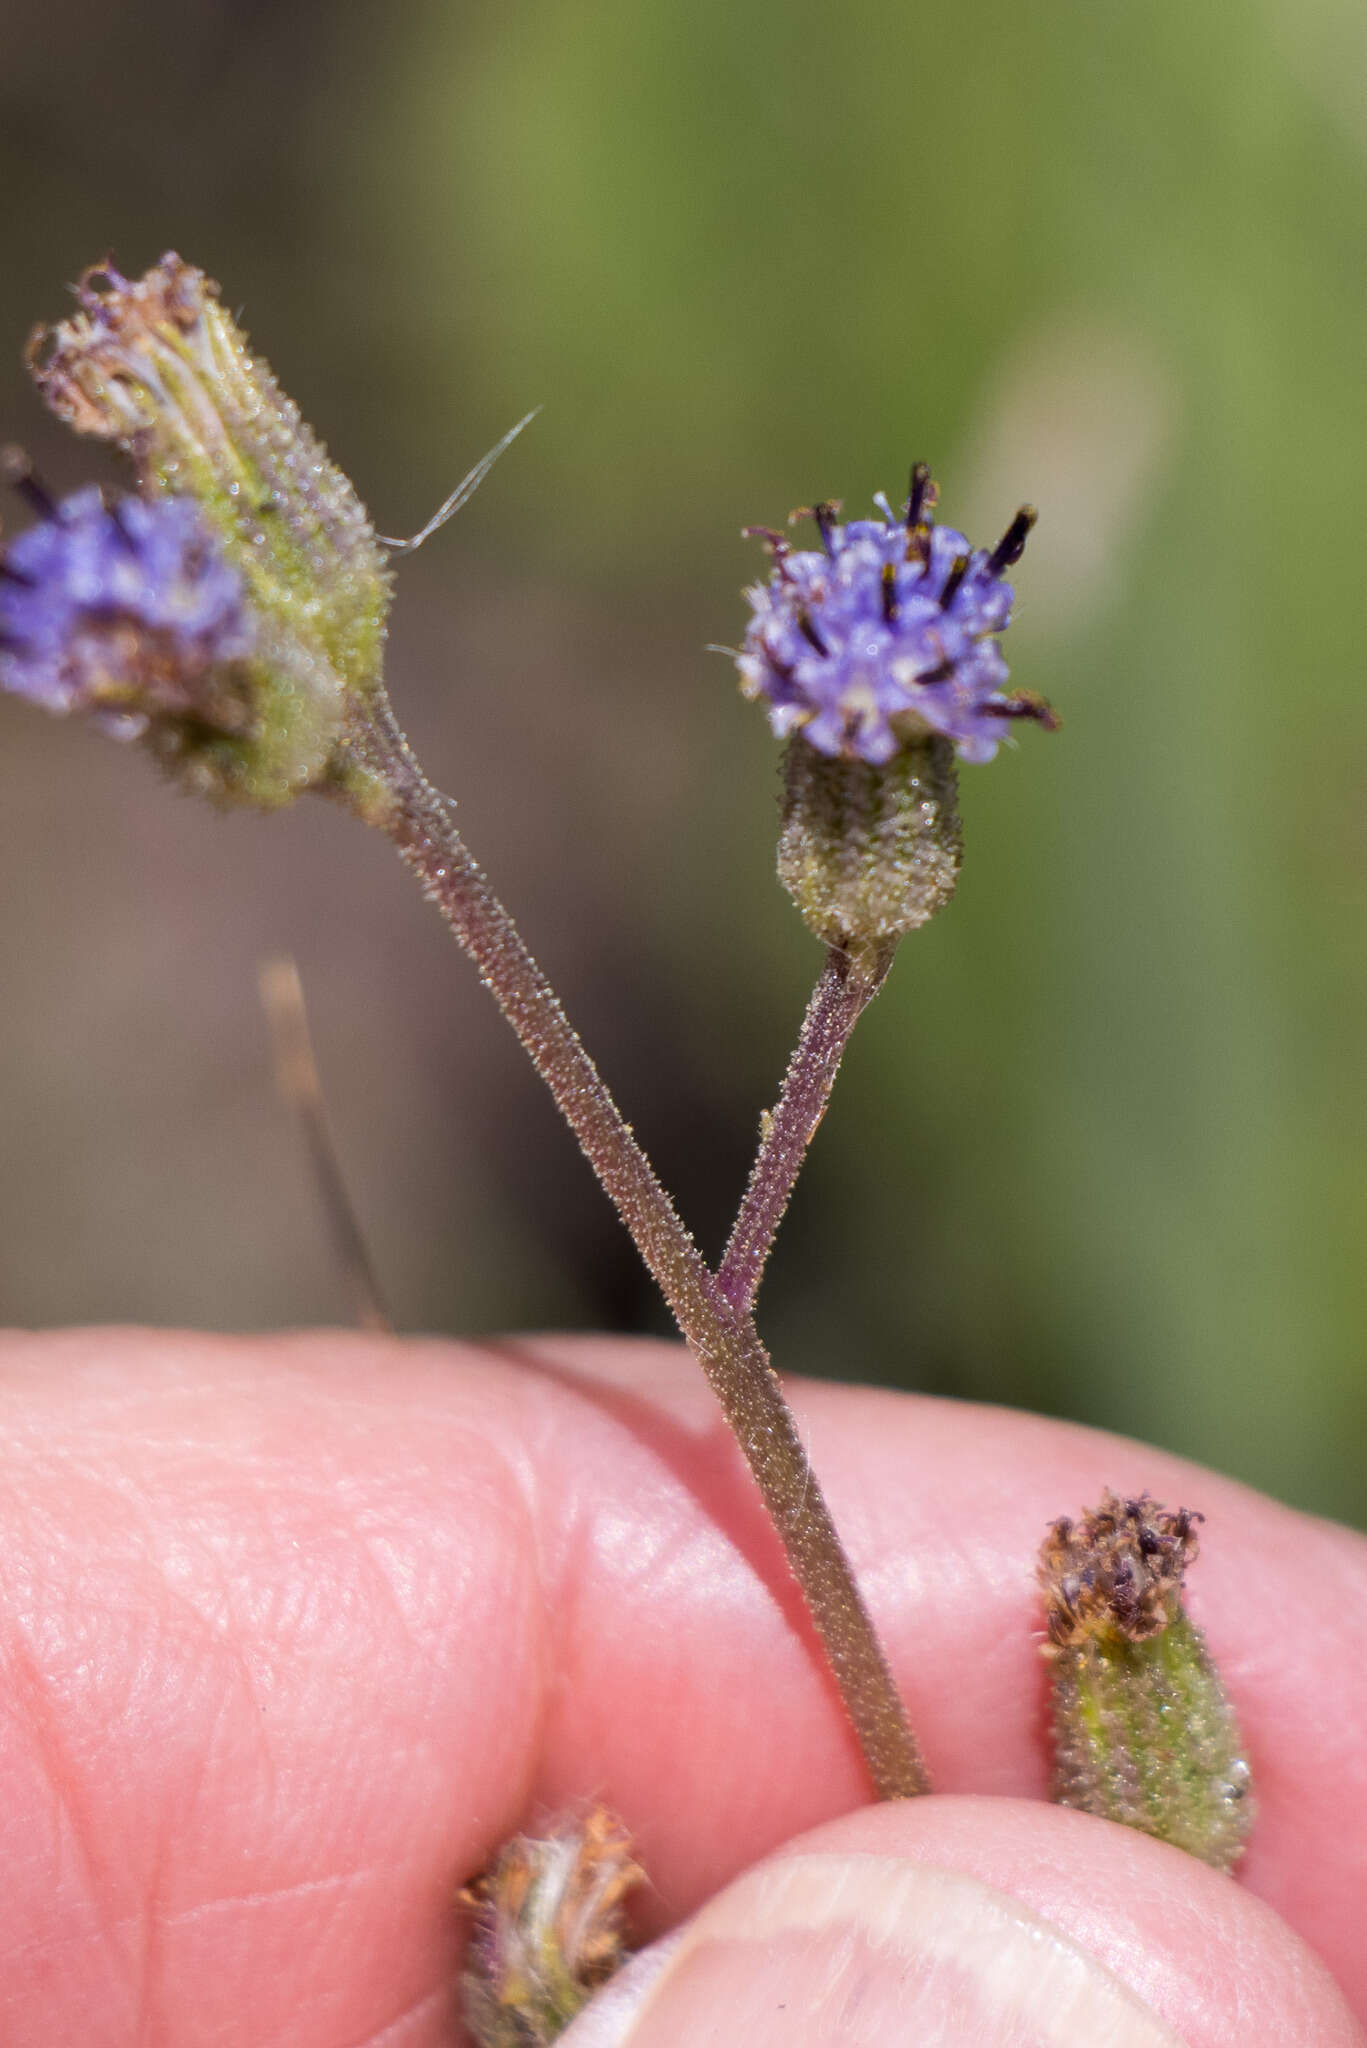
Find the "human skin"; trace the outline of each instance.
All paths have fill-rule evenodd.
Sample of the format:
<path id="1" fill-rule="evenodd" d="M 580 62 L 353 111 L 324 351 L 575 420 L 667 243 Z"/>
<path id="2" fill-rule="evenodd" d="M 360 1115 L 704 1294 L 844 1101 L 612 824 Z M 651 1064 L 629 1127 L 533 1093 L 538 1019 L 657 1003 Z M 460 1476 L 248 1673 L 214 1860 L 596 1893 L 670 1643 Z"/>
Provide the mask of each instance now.
<path id="1" fill-rule="evenodd" d="M 913 1978 L 949 2015 L 941 2039 L 987 2048 L 1046 2038 L 1004 2018 L 981 2021 L 970 1971 L 919 1944 L 925 1888 L 1086 1966 L 1157 2028 L 1196 2047 L 1360 2043 L 1367 2004 L 1367 1756 L 1367 1543 L 1158 1452 L 1064 1423 L 888 1393 L 796 1383 L 791 1398 L 941 1790 L 933 1799 L 872 1809 L 858 1755 L 773 1536 L 696 1365 L 668 1344 L 546 1338 L 464 1346 L 325 1333 L 256 1340 L 119 1330 L 0 1338 L 0 2042 L 28 2048 L 430 2048 L 461 2039 L 451 2000 L 462 1934 L 453 1894 L 503 1839 L 547 1811 L 604 1799 L 632 1828 L 650 1878 L 640 1932 L 669 1930 L 774 1851 L 820 1901 L 830 1872 L 871 1875 L 870 1897 L 909 1901 L 893 1940 L 868 1949 L 893 2000 Z M 1093 1503 L 1107 1486 L 1201 1509 L 1208 1518 L 1190 1592 L 1243 1724 L 1260 1800 L 1251 1846 L 1233 1881 L 1137 1835 L 1046 1806 L 1044 1668 L 1032 1560 L 1047 1521 Z M 775 1970 L 802 1986 L 803 1911 L 764 1932 L 776 1895 L 771 1865 L 733 1896 L 736 1928 L 764 1897 L 752 1950 L 704 1942 L 679 1984 L 683 2033 L 659 2007 L 643 2041 L 730 2039 L 741 1993 Z M 773 2039 L 847 2038 L 804 2030 L 800 1989 Z"/>

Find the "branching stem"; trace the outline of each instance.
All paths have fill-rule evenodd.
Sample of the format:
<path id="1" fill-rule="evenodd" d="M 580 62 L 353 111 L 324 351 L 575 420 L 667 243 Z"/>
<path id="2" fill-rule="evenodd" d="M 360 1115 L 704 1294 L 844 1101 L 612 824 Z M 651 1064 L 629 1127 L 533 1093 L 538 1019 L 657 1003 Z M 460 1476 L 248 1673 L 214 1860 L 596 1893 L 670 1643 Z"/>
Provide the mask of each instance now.
<path id="1" fill-rule="evenodd" d="M 640 1251 L 716 1394 L 753 1474 L 808 1605 L 879 1797 L 890 1798 L 925 1792 L 929 1784 L 904 1708 L 777 1378 L 748 1313 L 729 1305 L 518 931 L 458 833 L 452 802 L 429 785 L 386 704 L 351 742 L 356 763 L 370 784 L 389 793 L 379 821 L 470 957 L 541 1074 Z"/>
<path id="2" fill-rule="evenodd" d="M 893 954 L 890 946 L 874 954 L 854 954 L 832 947 L 815 986 L 775 1110 L 766 1117 L 761 1145 L 717 1277 L 726 1300 L 739 1312 L 750 1314 L 772 1245 L 809 1145 L 823 1117 L 846 1045 L 857 1021 L 886 978 Z"/>

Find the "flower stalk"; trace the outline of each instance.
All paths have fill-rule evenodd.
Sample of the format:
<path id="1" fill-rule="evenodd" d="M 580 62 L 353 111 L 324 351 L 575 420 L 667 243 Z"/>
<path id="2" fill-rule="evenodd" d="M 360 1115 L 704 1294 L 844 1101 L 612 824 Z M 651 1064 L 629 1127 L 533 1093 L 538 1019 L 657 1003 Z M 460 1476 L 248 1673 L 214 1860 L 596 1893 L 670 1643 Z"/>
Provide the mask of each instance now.
<path id="1" fill-rule="evenodd" d="M 385 831 L 474 964 L 539 1072 L 632 1237 L 722 1407 L 771 1516 L 818 1633 L 879 1797 L 906 1797 L 928 1790 L 928 1777 L 894 1681 L 777 1376 L 747 1312 L 732 1307 L 668 1197 L 541 970 L 459 833 L 453 802 L 427 782 L 386 702 L 358 723 L 352 742 L 358 775 L 337 785 L 374 791 L 365 815 Z"/>
<path id="2" fill-rule="evenodd" d="M 720 1289 L 734 1310 L 750 1314 L 772 1246 L 809 1147 L 824 1116 L 846 1046 L 860 1017 L 884 982 L 892 962 L 892 948 L 851 953 L 833 945 L 828 952 L 810 1000 L 776 1107 L 763 1118 L 761 1144 L 717 1275 Z"/>
<path id="3" fill-rule="evenodd" d="M 751 1310 L 768 1256 L 854 1027 L 886 978 L 898 943 L 951 901 L 963 856 L 956 763 L 990 761 L 1015 721 L 1028 718 L 1052 730 L 1058 719 L 1038 697 L 1003 689 L 1008 674 L 997 640 L 1010 621 L 1014 594 L 1003 573 L 1020 558 L 1036 513 L 1023 506 L 993 550 L 974 550 L 962 534 L 933 521 L 938 494 L 926 465 L 916 464 L 901 514 L 879 496 L 880 519 L 840 523 L 840 503 L 828 500 L 790 515 L 815 524 L 819 547 L 799 551 L 776 529 L 750 528 L 770 550 L 771 575 L 746 593 L 752 614 L 737 660 L 743 694 L 765 702 L 772 731 L 786 741 L 778 874 L 808 927 L 828 949 L 777 1104 L 762 1120 L 760 1149 L 718 1274 L 725 1296 L 737 1309 Z"/>
<path id="4" fill-rule="evenodd" d="M 779 873 L 828 956 L 719 1275 L 710 1271 L 504 907 L 462 841 L 451 801 L 427 782 L 394 717 L 381 676 L 391 579 L 387 553 L 348 479 L 332 464 L 199 271 L 169 253 L 140 280 L 102 263 L 81 279 L 73 317 L 32 337 L 28 361 L 47 405 L 78 431 L 118 445 L 132 458 L 140 494 L 109 502 L 97 491 L 40 510 L 40 523 L 0 554 L 0 683 L 59 712 L 82 711 L 122 737 L 143 739 L 185 786 L 224 802 L 272 809 L 309 790 L 328 795 L 388 835 L 479 971 L 545 1081 L 703 1367 L 760 1490 L 807 1603 L 880 1797 L 925 1791 L 928 1778 L 885 1658 L 750 1311 L 765 1261 L 854 1023 L 885 978 L 896 942 L 949 900 L 960 862 L 955 759 L 989 760 L 1015 718 L 1054 722 L 1039 700 L 1002 690 L 1007 672 L 997 644 L 1013 603 L 1003 572 L 1018 558 L 1034 514 L 1025 508 L 990 554 L 934 523 L 930 473 L 918 464 L 904 511 L 841 526 L 833 503 L 813 509 L 821 548 L 801 553 L 772 533 L 773 575 L 749 594 L 753 617 L 738 661 L 746 694 L 766 698 L 772 727 L 790 741 Z"/>

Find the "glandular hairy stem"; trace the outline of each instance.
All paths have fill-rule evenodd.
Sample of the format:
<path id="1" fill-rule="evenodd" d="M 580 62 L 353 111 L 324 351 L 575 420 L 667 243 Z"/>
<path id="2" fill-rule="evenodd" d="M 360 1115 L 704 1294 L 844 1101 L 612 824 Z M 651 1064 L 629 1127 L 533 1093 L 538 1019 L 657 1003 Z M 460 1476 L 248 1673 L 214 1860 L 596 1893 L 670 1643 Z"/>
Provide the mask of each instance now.
<path id="1" fill-rule="evenodd" d="M 859 1017 L 882 985 L 891 964 L 894 948 L 891 944 L 848 951 L 836 945 L 830 949 L 813 992 L 776 1107 L 765 1119 L 760 1149 L 718 1273 L 719 1284 L 727 1300 L 737 1310 L 750 1313 L 771 1249 L 805 1156 L 824 1115 L 845 1049 Z"/>
<path id="2" fill-rule="evenodd" d="M 368 821 L 382 826 L 473 962 L 531 1058 L 631 1235 L 715 1393 L 749 1465 L 810 1610 L 879 1798 L 907 1797 L 929 1789 L 924 1765 L 878 1639 L 777 1378 L 748 1314 L 728 1303 L 537 964 L 457 829 L 454 804 L 428 783 L 385 701 L 370 706 L 352 736 L 350 772 L 338 781 L 338 792 Z"/>
<path id="3" fill-rule="evenodd" d="M 765 1119 L 755 1164 L 719 1272 L 722 1290 L 733 1307 L 749 1312 L 807 1149 L 824 1114 L 843 1054 L 859 1017 L 883 984 L 900 940 L 934 916 L 953 896 L 962 856 L 954 746 L 941 735 L 926 732 L 905 741 L 886 762 L 821 754 L 799 733 L 790 738 L 786 754 L 777 873 L 810 929 L 827 947 L 826 961 L 813 993 L 777 1106 Z"/>

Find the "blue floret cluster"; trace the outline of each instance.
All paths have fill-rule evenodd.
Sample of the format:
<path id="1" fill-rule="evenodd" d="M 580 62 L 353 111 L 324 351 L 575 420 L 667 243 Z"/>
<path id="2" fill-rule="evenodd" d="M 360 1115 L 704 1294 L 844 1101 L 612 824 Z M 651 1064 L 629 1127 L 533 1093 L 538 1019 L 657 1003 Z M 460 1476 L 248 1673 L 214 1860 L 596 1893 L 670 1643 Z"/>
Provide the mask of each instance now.
<path id="1" fill-rule="evenodd" d="M 919 465 L 901 517 L 880 495 L 881 519 L 837 523 L 838 505 L 818 505 L 810 515 L 817 524 L 822 546 L 812 551 L 795 550 L 784 536 L 761 529 L 774 557 L 770 579 L 746 592 L 753 615 L 737 660 L 745 694 L 767 701 L 772 729 L 781 737 L 798 732 L 820 754 L 885 764 L 905 745 L 934 732 L 949 740 L 965 762 L 991 760 L 1013 719 L 1031 718 L 1051 727 L 1056 721 L 1046 705 L 1030 694 L 1005 692 L 1008 671 L 996 638 L 1010 622 L 1014 594 L 1002 571 L 1019 557 L 1034 514 L 1023 509 L 994 550 L 974 549 L 960 532 L 931 522 L 934 487 Z"/>
<path id="2" fill-rule="evenodd" d="M 225 559 L 195 503 L 172 495 L 152 501 L 129 496 L 108 504 L 99 488 L 86 488 L 48 508 L 48 513 L 11 542 L 0 557 L 0 686 L 58 713 L 89 709 L 114 714 L 110 722 L 132 735 L 146 723 L 142 710 L 158 684 L 175 686 L 251 652 L 254 636 L 240 575 Z"/>

